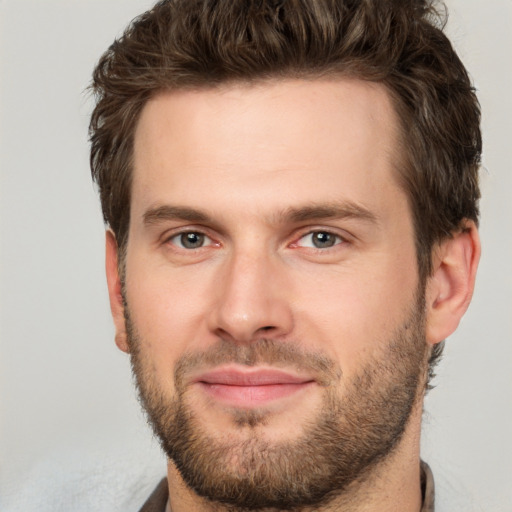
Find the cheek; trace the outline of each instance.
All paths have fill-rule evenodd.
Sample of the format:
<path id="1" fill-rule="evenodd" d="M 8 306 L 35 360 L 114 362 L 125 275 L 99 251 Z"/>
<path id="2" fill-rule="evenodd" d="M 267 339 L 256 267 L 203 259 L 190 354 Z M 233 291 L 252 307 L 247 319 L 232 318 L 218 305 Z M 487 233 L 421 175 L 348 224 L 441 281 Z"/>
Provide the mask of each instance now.
<path id="1" fill-rule="evenodd" d="M 355 372 L 371 357 L 379 357 L 396 332 L 407 317 L 416 300 L 417 276 L 415 261 L 411 264 L 409 260 L 390 259 L 364 267 L 347 269 L 323 276 L 322 282 L 327 284 L 320 288 L 317 276 L 302 277 L 299 294 L 301 298 L 296 301 L 296 312 L 297 324 L 305 343 L 316 343 L 338 362 L 344 374 L 348 376 Z"/>
<path id="2" fill-rule="evenodd" d="M 161 380 L 167 380 L 173 376 L 173 369 L 178 359 L 188 350 L 194 350 L 207 336 L 205 329 L 205 301 L 207 294 L 205 288 L 205 281 L 198 276 L 186 279 L 163 268 L 153 268 L 148 264 L 127 264 L 126 297 L 132 322 L 136 329 L 139 339 L 141 352 Z"/>

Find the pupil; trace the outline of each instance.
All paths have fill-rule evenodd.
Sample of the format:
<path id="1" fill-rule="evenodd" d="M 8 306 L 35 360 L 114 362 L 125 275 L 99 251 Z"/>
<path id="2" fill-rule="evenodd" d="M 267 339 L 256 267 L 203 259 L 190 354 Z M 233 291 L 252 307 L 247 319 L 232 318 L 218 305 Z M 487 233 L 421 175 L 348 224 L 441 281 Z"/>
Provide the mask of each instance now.
<path id="1" fill-rule="evenodd" d="M 329 247 L 333 246 L 334 240 L 334 235 L 333 237 L 330 233 L 322 232 L 318 232 L 314 234 L 313 239 L 313 244 L 318 248 L 322 248 Z"/>
<path id="2" fill-rule="evenodd" d="M 204 242 L 204 235 L 196 233 L 185 233 L 181 235 L 181 241 L 182 245 L 186 248 L 196 248 L 201 247 Z"/>

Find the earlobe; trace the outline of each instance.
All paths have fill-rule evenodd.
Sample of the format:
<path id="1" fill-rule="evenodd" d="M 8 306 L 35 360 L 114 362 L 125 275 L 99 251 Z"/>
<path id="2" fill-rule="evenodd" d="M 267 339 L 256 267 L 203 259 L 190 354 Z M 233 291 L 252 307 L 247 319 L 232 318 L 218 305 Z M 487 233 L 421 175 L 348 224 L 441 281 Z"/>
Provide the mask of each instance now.
<path id="1" fill-rule="evenodd" d="M 118 248 L 116 239 L 114 233 L 110 230 L 106 230 L 106 274 L 111 311 L 115 327 L 115 341 L 118 348 L 125 352 L 129 353 L 129 348 L 127 340 L 123 298 L 122 296 L 121 281 L 119 274 L 118 261 Z"/>
<path id="2" fill-rule="evenodd" d="M 477 268 L 480 256 L 480 242 L 476 224 L 472 221 L 467 221 L 463 230 L 454 234 L 451 238 L 442 241 L 433 253 L 433 273 L 427 280 L 426 297 L 427 321 L 426 330 L 427 342 L 432 345 L 441 341 L 454 332 L 468 307 L 473 293 Z"/>

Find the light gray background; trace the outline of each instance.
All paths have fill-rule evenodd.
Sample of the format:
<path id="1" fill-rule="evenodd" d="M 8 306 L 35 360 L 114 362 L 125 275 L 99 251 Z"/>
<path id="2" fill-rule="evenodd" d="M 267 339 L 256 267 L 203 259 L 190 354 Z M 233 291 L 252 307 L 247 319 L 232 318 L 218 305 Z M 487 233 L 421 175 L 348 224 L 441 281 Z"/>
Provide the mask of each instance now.
<path id="1" fill-rule="evenodd" d="M 89 178 L 87 132 L 91 102 L 84 93 L 94 62 L 130 20 L 152 4 L 147 0 L 0 0 L 0 139 L 1 192 L 0 455 L 0 510 L 60 510 L 57 503 L 67 499 L 65 510 L 134 510 L 165 469 L 165 462 L 149 432 L 134 395 L 127 357 L 115 348 L 103 272 L 103 229 L 98 202 Z M 449 0 L 449 34 L 476 83 L 483 110 L 484 157 L 481 233 L 484 251 L 473 303 L 458 332 L 447 341 L 446 355 L 439 369 L 436 389 L 427 397 L 422 454 L 435 471 L 440 511 L 512 512 L 512 180 L 511 165 L 512 125 L 512 2 L 508 0 Z"/>

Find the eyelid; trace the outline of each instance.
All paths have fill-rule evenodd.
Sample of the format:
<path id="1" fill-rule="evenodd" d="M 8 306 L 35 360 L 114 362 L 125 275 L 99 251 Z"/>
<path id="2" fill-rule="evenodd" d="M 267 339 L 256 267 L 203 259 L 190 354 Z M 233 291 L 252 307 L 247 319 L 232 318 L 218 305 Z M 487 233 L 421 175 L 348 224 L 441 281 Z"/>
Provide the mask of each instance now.
<path id="1" fill-rule="evenodd" d="M 314 226 L 315 227 L 308 226 L 301 228 L 297 234 L 293 236 L 293 240 L 288 246 L 293 248 L 298 247 L 302 247 L 309 249 L 325 252 L 330 249 L 335 249 L 337 246 L 352 243 L 353 237 L 345 231 L 341 232 L 337 229 L 332 227 Z M 187 249 L 177 244 L 172 242 L 173 239 L 187 233 L 195 233 L 203 235 L 208 241 L 207 245 L 201 246 L 195 250 L 203 249 L 212 246 L 220 247 L 222 245 L 217 236 L 211 233 L 211 229 L 202 226 L 192 225 L 188 225 L 166 230 L 159 238 L 162 245 L 171 244 L 179 250 L 193 251 L 194 249 Z M 327 233 L 339 239 L 333 246 L 324 248 L 306 247 L 298 244 L 302 239 L 315 233 Z"/>
<path id="2" fill-rule="evenodd" d="M 160 238 L 163 245 L 168 244 L 175 246 L 179 250 L 191 251 L 203 249 L 212 246 L 220 246 L 220 244 L 212 235 L 209 230 L 203 227 L 195 226 L 182 226 L 178 228 L 166 231 Z M 176 243 L 172 242 L 172 240 L 184 234 L 188 234 L 189 233 L 195 233 L 203 236 L 210 242 L 196 249 L 189 249 L 182 246 Z"/>
<path id="3" fill-rule="evenodd" d="M 294 237 L 294 241 L 290 245 L 291 248 L 302 247 L 308 249 L 324 252 L 330 250 L 328 249 L 334 250 L 336 247 L 350 243 L 350 238 L 348 234 L 342 234 L 337 230 L 333 228 L 327 228 L 318 226 L 320 227 L 310 227 L 306 230 L 301 231 L 298 235 Z M 300 245 L 300 241 L 306 237 L 314 234 L 315 233 L 325 233 L 334 236 L 337 240 L 333 246 L 323 248 Z"/>

